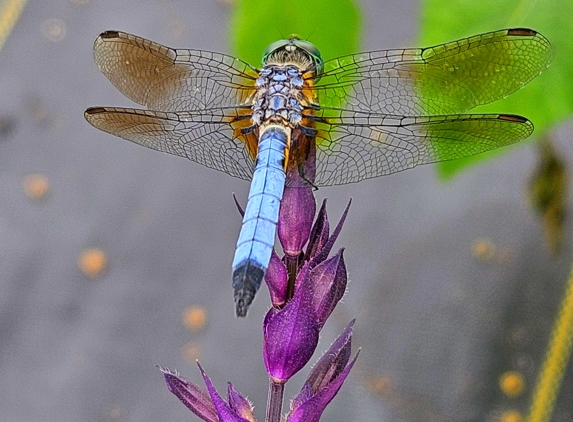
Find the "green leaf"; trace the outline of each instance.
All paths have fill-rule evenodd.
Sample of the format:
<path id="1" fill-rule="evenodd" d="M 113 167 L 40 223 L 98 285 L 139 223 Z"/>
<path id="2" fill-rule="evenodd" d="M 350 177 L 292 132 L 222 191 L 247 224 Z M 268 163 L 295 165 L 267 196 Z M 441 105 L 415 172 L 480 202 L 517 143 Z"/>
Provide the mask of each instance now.
<path id="1" fill-rule="evenodd" d="M 358 49 L 360 22 L 358 6 L 351 0 L 341 0 L 337 1 L 327 0 L 238 0 L 230 25 L 231 32 L 232 48 L 235 54 L 255 66 L 260 67 L 261 57 L 266 47 L 274 41 L 287 38 L 294 34 L 313 43 L 320 51 L 325 60 L 347 54 L 355 53 Z"/>
<path id="2" fill-rule="evenodd" d="M 419 46 L 424 47 L 498 29 L 516 27 L 529 27 L 544 34 L 556 49 L 556 55 L 549 69 L 530 83 L 523 89 L 502 100 L 489 105 L 476 108 L 471 112 L 484 113 L 510 113 L 524 116 L 534 122 L 536 138 L 545 133 L 555 125 L 571 115 L 573 108 L 573 86 L 570 82 L 570 76 L 573 72 L 573 44 L 570 39 L 573 32 L 573 2 L 569 0 L 546 0 L 542 1 L 524 0 L 454 0 L 446 2 L 442 0 L 422 0 L 421 9 L 421 30 Z M 471 163 L 491 158 L 500 151 L 458 160 L 440 163 L 438 168 L 441 176 L 450 177 Z"/>

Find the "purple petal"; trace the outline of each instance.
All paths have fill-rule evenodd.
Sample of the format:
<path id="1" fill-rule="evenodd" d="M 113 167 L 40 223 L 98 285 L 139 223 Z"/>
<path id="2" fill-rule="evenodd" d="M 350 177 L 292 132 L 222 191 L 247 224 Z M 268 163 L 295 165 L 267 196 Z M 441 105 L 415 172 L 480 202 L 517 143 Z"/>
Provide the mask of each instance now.
<path id="1" fill-rule="evenodd" d="M 352 333 L 355 321 L 356 320 L 352 320 L 315 365 L 304 383 L 309 385 L 314 393 L 322 389 L 340 374 L 346 366 L 350 358 Z"/>
<path id="2" fill-rule="evenodd" d="M 360 352 L 360 349 L 355 357 L 350 363 L 340 374 L 327 385 L 313 396 L 295 408 L 293 408 L 287 417 L 286 422 L 318 422 L 322 413 L 328 404 L 335 396 L 337 394 L 353 366 Z"/>
<path id="3" fill-rule="evenodd" d="M 312 297 L 314 310 L 315 310 L 318 323 L 322 327 L 346 291 L 347 279 L 347 274 L 343 256 L 343 249 L 340 249 L 337 254 L 313 268 L 310 272 L 308 283 L 313 293 Z"/>
<path id="4" fill-rule="evenodd" d="M 274 382 L 281 383 L 286 381 L 306 365 L 314 352 L 318 343 L 319 328 L 315 318 L 315 314 L 312 308 L 309 289 L 297 289 L 292 300 L 288 301 L 284 308 L 280 310 L 271 308 L 265 318 L 263 325 L 264 344 L 263 349 L 264 361 L 269 375 Z"/>
<path id="5" fill-rule="evenodd" d="M 281 307 L 287 301 L 287 285 L 288 281 L 287 274 L 287 268 L 280 258 L 273 249 L 268 269 L 265 274 L 265 281 L 268 287 L 271 298 L 271 301 L 274 307 Z"/>
<path id="6" fill-rule="evenodd" d="M 294 398 L 291 403 L 291 409 L 296 409 L 320 390 L 324 388 L 343 371 L 347 364 L 350 357 L 352 332 L 356 320 L 352 320 L 318 361 L 311 371 L 300 392 Z"/>
<path id="7" fill-rule="evenodd" d="M 218 422 L 219 420 L 216 409 L 209 395 L 206 391 L 175 373 L 174 373 L 163 367 L 157 366 L 160 371 L 163 372 L 167 387 L 185 406 L 200 418 L 207 422 Z"/>
<path id="8" fill-rule="evenodd" d="M 253 414 L 253 407 L 251 403 L 237 391 L 231 383 L 228 383 L 228 402 L 231 409 L 235 411 L 238 415 L 246 419 L 251 422 L 256 422 L 256 419 Z"/>
<path id="9" fill-rule="evenodd" d="M 202 375 L 208 391 L 211 397 L 212 402 L 215 406 L 218 416 L 218 422 L 252 422 L 238 415 L 222 398 L 218 393 L 214 387 L 211 381 L 199 363 L 197 363 Z"/>
<path id="10" fill-rule="evenodd" d="M 338 223 L 333 232 L 324 246 L 317 255 L 313 257 L 311 261 L 313 265 L 315 265 L 325 260 L 328 256 L 341 230 L 347 216 L 352 200 L 350 199 Z"/>
<path id="11" fill-rule="evenodd" d="M 310 276 L 310 272 L 311 270 L 308 262 L 302 266 L 297 275 L 297 277 L 295 283 L 295 292 L 301 286 L 309 286 L 310 281 L 309 283 L 308 277 Z M 307 287 L 302 287 L 305 288 L 309 288 Z"/>
<path id="12" fill-rule="evenodd" d="M 292 256 L 296 256 L 300 254 L 309 237 L 316 208 L 315 198 L 311 188 L 307 187 L 286 187 L 281 201 L 277 231 L 279 239 L 285 253 Z"/>
<path id="13" fill-rule="evenodd" d="M 312 386 L 307 382 L 305 382 L 302 387 L 300 392 L 291 400 L 290 407 L 291 411 L 301 406 L 305 402 L 311 398 L 316 392 L 312 390 Z"/>
<path id="14" fill-rule="evenodd" d="M 315 256 L 323 248 L 329 237 L 329 222 L 327 217 L 326 206 L 327 201 L 325 197 L 322 204 L 314 224 L 312 228 L 305 256 L 307 260 L 308 260 Z"/>

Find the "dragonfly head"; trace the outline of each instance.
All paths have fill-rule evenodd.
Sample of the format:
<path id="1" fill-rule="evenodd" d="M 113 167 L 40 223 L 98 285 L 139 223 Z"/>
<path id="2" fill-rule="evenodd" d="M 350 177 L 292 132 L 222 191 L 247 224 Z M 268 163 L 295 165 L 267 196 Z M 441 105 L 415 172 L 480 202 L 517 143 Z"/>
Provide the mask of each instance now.
<path id="1" fill-rule="evenodd" d="M 304 70 L 312 70 L 318 75 L 322 74 L 324 61 L 320 52 L 313 44 L 294 35 L 288 39 L 276 41 L 268 46 L 264 51 L 262 59 L 263 66 L 269 64 L 294 64 L 300 67 Z"/>

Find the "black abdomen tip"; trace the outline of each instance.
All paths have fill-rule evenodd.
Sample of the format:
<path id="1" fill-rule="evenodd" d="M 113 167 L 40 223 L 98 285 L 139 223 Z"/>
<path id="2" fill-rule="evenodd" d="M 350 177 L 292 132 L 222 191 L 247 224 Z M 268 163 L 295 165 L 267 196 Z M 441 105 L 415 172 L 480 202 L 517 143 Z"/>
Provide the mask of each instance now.
<path id="1" fill-rule="evenodd" d="M 247 313 L 248 309 L 254 298 L 254 297 L 260 286 L 264 277 L 265 269 L 258 264 L 250 260 L 246 260 L 235 268 L 233 272 L 233 281 L 234 295 L 236 307 L 236 315 L 239 317 L 245 317 Z"/>

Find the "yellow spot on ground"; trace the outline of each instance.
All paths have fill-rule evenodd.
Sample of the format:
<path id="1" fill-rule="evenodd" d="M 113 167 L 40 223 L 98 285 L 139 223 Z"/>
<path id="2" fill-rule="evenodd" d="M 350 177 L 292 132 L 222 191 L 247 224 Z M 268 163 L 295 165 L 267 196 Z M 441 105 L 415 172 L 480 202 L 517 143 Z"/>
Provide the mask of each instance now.
<path id="1" fill-rule="evenodd" d="M 494 243 L 489 239 L 484 237 L 480 237 L 475 239 L 472 243 L 472 252 L 474 256 L 478 259 L 486 261 L 491 260 L 494 256 L 496 252 L 496 247 Z"/>
<path id="2" fill-rule="evenodd" d="M 96 248 L 88 248 L 83 251 L 79 256 L 77 264 L 79 268 L 86 276 L 94 279 L 100 277 L 102 273 L 107 267 L 107 258 L 106 254 L 103 250 Z"/>
<path id="3" fill-rule="evenodd" d="M 506 411 L 501 415 L 500 420 L 502 422 L 523 422 L 523 417 L 520 412 L 519 412 L 515 410 L 508 410 L 510 411 Z"/>
<path id="4" fill-rule="evenodd" d="M 90 0 L 69 0 L 71 4 L 76 5 L 83 5 L 88 4 Z"/>
<path id="5" fill-rule="evenodd" d="M 184 309 L 182 313 L 182 320 L 184 325 L 189 331 L 194 332 L 198 332 L 204 329 L 207 322 L 207 313 L 204 307 L 197 305 L 193 305 Z"/>
<path id="6" fill-rule="evenodd" d="M 387 377 L 379 375 L 363 374 L 366 380 L 366 387 L 373 393 L 385 397 L 392 393 L 393 385 L 392 380 Z"/>
<path id="7" fill-rule="evenodd" d="M 368 385 L 371 391 L 376 394 L 385 394 L 389 393 L 392 389 L 392 382 L 390 378 L 381 376 L 373 377 L 369 380 Z"/>
<path id="8" fill-rule="evenodd" d="M 107 412 L 106 419 L 109 422 L 118 422 L 124 419 L 123 411 L 119 405 L 117 405 L 113 407 Z"/>
<path id="9" fill-rule="evenodd" d="M 183 346 L 181 351 L 182 355 L 182 358 L 186 361 L 190 363 L 194 363 L 202 357 L 202 347 L 200 344 L 194 343 L 189 342 Z"/>
<path id="10" fill-rule="evenodd" d="M 66 35 L 66 27 L 65 22 L 59 19 L 51 18 L 42 22 L 41 29 L 44 36 L 48 39 L 54 42 L 58 42 L 62 40 Z"/>
<path id="11" fill-rule="evenodd" d="M 525 380 L 524 376 L 520 373 L 516 371 L 508 371 L 501 375 L 499 382 L 499 386 L 503 393 L 510 397 L 516 397 L 523 393 L 525 386 Z"/>
<path id="12" fill-rule="evenodd" d="M 44 176 L 40 174 L 30 174 L 24 177 L 22 184 L 23 188 L 26 195 L 29 199 L 37 200 L 45 198 L 48 193 L 50 189 L 50 185 L 48 179 Z"/>
<path id="13" fill-rule="evenodd" d="M 41 103 L 39 98 L 35 97 L 29 100 L 26 105 L 29 112 L 32 118 L 38 122 L 43 122 L 47 120 L 49 116 L 48 108 Z"/>

